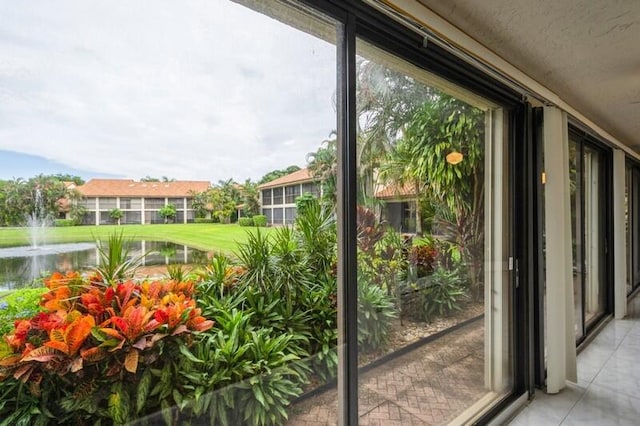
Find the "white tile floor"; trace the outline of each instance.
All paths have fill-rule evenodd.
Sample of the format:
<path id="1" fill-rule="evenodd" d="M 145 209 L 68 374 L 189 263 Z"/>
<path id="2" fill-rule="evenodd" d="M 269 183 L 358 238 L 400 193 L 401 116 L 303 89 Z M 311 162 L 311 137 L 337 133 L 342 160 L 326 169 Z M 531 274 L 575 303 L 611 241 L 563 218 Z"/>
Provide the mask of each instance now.
<path id="1" fill-rule="evenodd" d="M 611 320 L 595 339 L 578 356 L 578 384 L 571 384 L 557 395 L 548 395 L 541 391 L 537 391 L 535 399 L 514 418 L 510 424 L 518 426 L 575 425 L 640 425 L 640 296 L 630 302 L 628 316 L 623 320 Z"/>

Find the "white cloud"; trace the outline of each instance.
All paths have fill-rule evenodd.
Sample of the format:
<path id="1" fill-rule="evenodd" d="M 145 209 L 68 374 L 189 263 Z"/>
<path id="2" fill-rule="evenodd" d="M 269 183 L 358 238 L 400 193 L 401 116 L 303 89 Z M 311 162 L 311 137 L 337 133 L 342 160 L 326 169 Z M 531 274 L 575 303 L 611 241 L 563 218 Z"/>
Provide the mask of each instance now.
<path id="1" fill-rule="evenodd" d="M 295 164 L 304 165 L 306 153 L 315 150 L 337 125 L 332 100 L 335 89 L 335 47 L 229 1 L 71 1 L 39 1 L 19 2 L 0 0 L 0 148 L 44 157 L 76 168 L 137 178 L 146 175 L 205 180 L 258 178 L 270 170 Z"/>

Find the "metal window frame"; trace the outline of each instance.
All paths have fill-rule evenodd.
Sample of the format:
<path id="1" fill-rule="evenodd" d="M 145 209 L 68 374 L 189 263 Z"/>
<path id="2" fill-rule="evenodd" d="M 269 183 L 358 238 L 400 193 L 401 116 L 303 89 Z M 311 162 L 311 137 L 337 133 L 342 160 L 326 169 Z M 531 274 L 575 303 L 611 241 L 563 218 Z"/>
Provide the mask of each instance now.
<path id="1" fill-rule="evenodd" d="M 511 393 L 477 420 L 475 424 L 484 424 L 531 388 L 532 380 L 533 335 L 532 304 L 535 298 L 532 285 L 536 261 L 532 244 L 535 228 L 533 224 L 534 215 L 529 212 L 538 205 L 533 196 L 532 183 L 535 168 L 530 164 L 533 159 L 532 117 L 531 106 L 522 94 L 500 82 L 435 43 L 424 44 L 424 37 L 363 2 L 356 0 L 297 0 L 301 3 L 329 16 L 337 21 L 337 83 L 338 141 L 337 148 L 338 168 L 337 209 L 338 231 L 338 351 L 340 359 L 338 381 L 339 425 L 358 425 L 357 271 L 356 228 L 357 177 L 356 146 L 356 39 L 361 39 L 421 68 L 445 78 L 455 84 L 501 105 L 508 113 L 509 128 L 510 170 L 516 182 L 511 188 L 512 212 L 512 249 L 520 267 L 514 269 L 512 283 L 519 283 L 513 292 L 513 320 L 514 385 Z"/>

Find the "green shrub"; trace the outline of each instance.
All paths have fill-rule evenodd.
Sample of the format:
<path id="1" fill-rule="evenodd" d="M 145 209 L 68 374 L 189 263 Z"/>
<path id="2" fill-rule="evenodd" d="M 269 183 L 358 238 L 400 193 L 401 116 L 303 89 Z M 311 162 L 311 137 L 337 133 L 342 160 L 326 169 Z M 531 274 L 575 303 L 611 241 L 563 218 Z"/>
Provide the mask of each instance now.
<path id="1" fill-rule="evenodd" d="M 72 219 L 54 219 L 53 224 L 56 227 L 65 227 L 72 226 L 76 225 L 76 222 Z"/>
<path id="2" fill-rule="evenodd" d="M 113 208 L 113 209 L 109 211 L 109 216 L 113 221 L 113 223 L 118 223 L 119 225 L 119 220 L 124 216 L 124 212 L 121 209 L 117 208 Z"/>
<path id="3" fill-rule="evenodd" d="M 298 215 L 303 214 L 307 208 L 309 206 L 317 202 L 317 198 L 307 192 L 300 196 L 295 199 L 296 209 Z"/>
<path id="4" fill-rule="evenodd" d="M 267 219 L 265 215 L 255 215 L 257 216 L 253 216 L 253 221 L 255 226 L 262 227 L 266 227 L 267 225 Z"/>
<path id="5" fill-rule="evenodd" d="M 336 281 L 334 277 L 320 284 L 318 289 L 306 293 L 305 303 L 308 308 L 308 316 L 307 323 L 310 329 L 310 352 L 313 356 L 310 362 L 313 371 L 318 375 L 322 382 L 326 382 L 336 377 L 338 369 L 337 338 L 337 304 Z"/>
<path id="6" fill-rule="evenodd" d="M 38 288 L 20 289 L 13 292 L 0 299 L 0 337 L 13 330 L 14 321 L 18 319 L 23 319 L 32 317 L 43 309 L 39 305 L 41 295 L 46 291 L 46 287 Z"/>
<path id="7" fill-rule="evenodd" d="M 388 341 L 391 328 L 392 320 L 397 317 L 392 298 L 379 286 L 370 284 L 365 281 L 358 282 L 358 343 L 361 351 L 365 352 L 377 350 L 385 345 Z"/>
<path id="8" fill-rule="evenodd" d="M 194 223 L 214 223 L 214 219 L 210 218 L 195 218 L 194 221 Z"/>
<path id="9" fill-rule="evenodd" d="M 420 289 L 420 298 L 422 307 L 421 314 L 422 319 L 430 322 L 435 315 L 445 315 L 453 311 L 461 309 L 460 302 L 466 295 L 466 291 L 463 278 L 459 269 L 449 270 L 438 266 L 434 272 L 430 280 L 427 285 Z"/>
<path id="10" fill-rule="evenodd" d="M 184 400 L 191 400 L 178 418 L 183 421 L 191 418 L 207 420 L 208 424 L 241 424 L 266 425 L 285 424 L 287 419 L 286 407 L 302 392 L 301 384 L 307 381 L 308 369 L 299 360 L 309 355 L 293 343 L 298 338 L 292 334 L 276 332 L 271 328 L 253 326 L 252 313 L 235 310 L 220 309 L 214 316 L 215 327 L 198 339 L 190 350 L 194 358 L 202 362 L 193 363 L 186 359 L 181 370 L 185 389 L 192 389 L 193 396 L 184 394 Z M 174 414 L 171 419 L 164 419 L 170 424 L 177 424 L 178 417 Z"/>
<path id="11" fill-rule="evenodd" d="M 254 226 L 254 222 L 253 218 L 249 217 L 242 217 L 238 219 L 238 222 L 239 226 L 247 227 Z"/>
<path id="12" fill-rule="evenodd" d="M 133 240 L 129 237 L 125 237 L 123 231 L 115 231 L 107 238 L 106 243 L 101 241 L 97 241 L 98 259 L 98 265 L 94 269 L 98 275 L 108 283 L 133 277 L 136 271 L 142 264 L 145 254 L 135 256 L 131 256 L 131 247 Z"/>
<path id="13" fill-rule="evenodd" d="M 419 244 L 421 245 L 412 246 L 408 254 L 409 262 L 415 269 L 417 278 L 426 276 L 434 271 L 438 252 L 433 244 Z"/>

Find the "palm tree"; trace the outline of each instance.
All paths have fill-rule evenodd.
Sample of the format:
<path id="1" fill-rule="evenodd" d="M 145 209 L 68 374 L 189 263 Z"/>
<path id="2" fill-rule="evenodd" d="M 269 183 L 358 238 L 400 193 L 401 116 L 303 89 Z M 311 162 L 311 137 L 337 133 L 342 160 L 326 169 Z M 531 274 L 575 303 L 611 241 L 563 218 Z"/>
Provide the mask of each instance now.
<path id="1" fill-rule="evenodd" d="M 360 57 L 357 64 L 358 70 L 357 92 L 358 140 L 357 160 L 359 167 L 359 174 L 361 195 L 364 203 L 368 204 L 373 199 L 377 172 L 388 159 L 394 146 L 402 136 L 402 129 L 411 119 L 420 106 L 433 95 L 433 89 L 418 82 L 413 78 L 378 63 Z"/>
<path id="2" fill-rule="evenodd" d="M 316 152 L 307 154 L 306 159 L 311 176 L 321 181 L 323 198 L 327 204 L 334 206 L 336 202 L 337 178 L 337 133 L 333 131 L 329 134 L 329 138 L 324 140 L 319 148 Z"/>
<path id="3" fill-rule="evenodd" d="M 441 93 L 430 102 L 424 103 L 406 127 L 403 138 L 397 145 L 392 156 L 393 160 L 386 168 L 388 176 L 396 177 L 401 180 L 412 179 L 435 212 L 433 220 L 437 225 L 440 233 L 444 234 L 449 241 L 457 246 L 464 261 L 469 268 L 472 288 L 478 291 L 482 276 L 482 262 L 484 242 L 484 171 L 483 167 L 484 119 L 484 112 L 452 97 Z M 463 154 L 463 160 L 457 164 L 450 164 L 445 157 L 453 151 Z"/>

